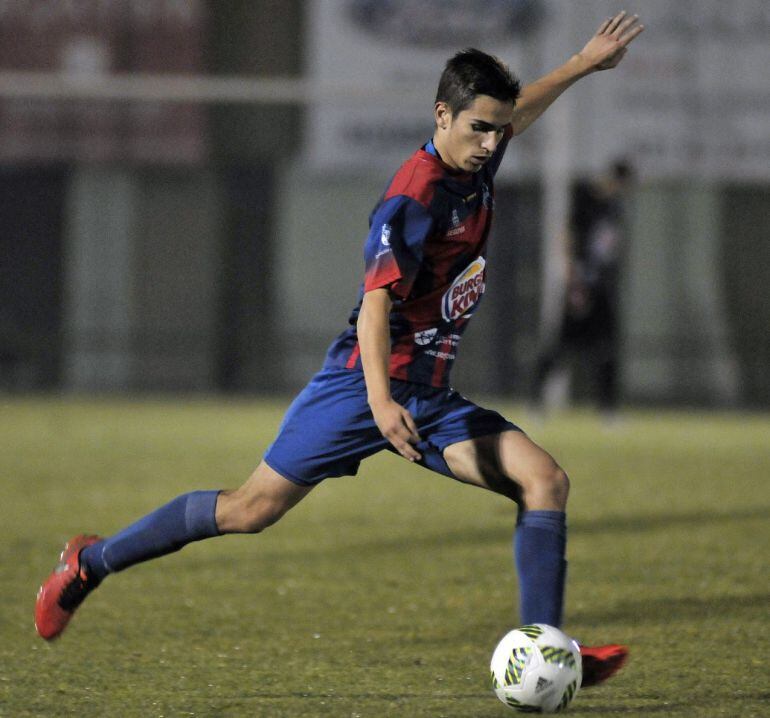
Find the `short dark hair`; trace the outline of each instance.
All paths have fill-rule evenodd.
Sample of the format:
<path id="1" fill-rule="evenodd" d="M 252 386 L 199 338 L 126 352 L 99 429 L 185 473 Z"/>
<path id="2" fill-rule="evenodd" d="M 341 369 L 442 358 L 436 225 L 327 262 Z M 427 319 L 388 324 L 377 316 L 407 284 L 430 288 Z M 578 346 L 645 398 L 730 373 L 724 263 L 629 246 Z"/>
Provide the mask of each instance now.
<path id="1" fill-rule="evenodd" d="M 440 79 L 436 96 L 436 102 L 445 102 L 453 114 L 457 114 L 471 105 L 477 95 L 486 95 L 505 102 L 509 101 L 515 104 L 520 92 L 520 83 L 507 66 L 497 58 L 474 48 L 469 48 L 459 52 L 448 60 Z"/>

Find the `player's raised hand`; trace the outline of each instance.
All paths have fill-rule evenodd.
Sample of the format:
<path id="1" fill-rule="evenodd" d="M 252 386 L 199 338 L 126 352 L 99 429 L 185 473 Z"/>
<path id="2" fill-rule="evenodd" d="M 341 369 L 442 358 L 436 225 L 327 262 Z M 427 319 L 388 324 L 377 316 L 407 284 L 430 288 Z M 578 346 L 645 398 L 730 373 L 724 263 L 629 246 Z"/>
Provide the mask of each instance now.
<path id="1" fill-rule="evenodd" d="M 595 34 L 578 54 L 585 63 L 589 72 L 610 69 L 618 65 L 626 53 L 628 45 L 644 30 L 644 26 L 638 22 L 639 17 L 635 15 L 627 16 L 627 12 L 623 11 L 615 16 L 607 19 L 601 24 Z"/>
<path id="2" fill-rule="evenodd" d="M 409 411 L 394 400 L 391 399 L 380 404 L 372 405 L 372 413 L 376 424 L 383 435 L 403 457 L 411 461 L 420 461 L 421 455 L 413 446 L 421 440 L 412 415 Z"/>

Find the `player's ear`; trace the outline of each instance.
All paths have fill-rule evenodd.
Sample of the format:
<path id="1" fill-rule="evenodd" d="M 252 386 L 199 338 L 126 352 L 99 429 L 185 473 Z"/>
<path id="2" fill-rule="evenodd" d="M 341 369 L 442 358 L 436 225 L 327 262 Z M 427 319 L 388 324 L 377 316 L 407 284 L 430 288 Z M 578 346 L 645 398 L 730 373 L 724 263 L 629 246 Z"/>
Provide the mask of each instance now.
<path id="1" fill-rule="evenodd" d="M 452 115 L 451 110 L 446 102 L 442 101 L 436 101 L 434 108 L 434 117 L 436 125 L 439 129 L 446 130 L 451 123 L 451 119 Z"/>

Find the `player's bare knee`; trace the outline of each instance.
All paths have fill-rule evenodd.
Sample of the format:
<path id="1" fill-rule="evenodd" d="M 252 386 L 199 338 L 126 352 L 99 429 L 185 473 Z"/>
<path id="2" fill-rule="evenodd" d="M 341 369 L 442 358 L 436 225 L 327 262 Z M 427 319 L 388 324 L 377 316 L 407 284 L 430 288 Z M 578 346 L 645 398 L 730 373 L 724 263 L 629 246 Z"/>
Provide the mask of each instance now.
<path id="1" fill-rule="evenodd" d="M 558 465 L 554 464 L 545 470 L 534 473 L 524 485 L 523 497 L 526 509 L 548 509 L 565 510 L 569 492 L 569 479 L 565 471 Z"/>
<path id="2" fill-rule="evenodd" d="M 554 498 L 560 504 L 566 508 L 570 487 L 569 477 L 562 468 L 557 466 L 556 469 L 551 478 L 551 491 Z"/>
<path id="3" fill-rule="evenodd" d="M 224 533 L 259 533 L 275 523 L 285 512 L 285 508 L 270 498 L 258 495 L 250 495 L 240 490 L 231 492 L 223 492 L 220 497 L 220 501 L 217 508 L 217 522 L 219 530 Z"/>
<path id="4" fill-rule="evenodd" d="M 244 506 L 242 514 L 242 532 L 247 533 L 260 533 L 274 524 L 282 517 L 286 510 L 284 506 L 274 500 L 267 498 L 258 498 Z"/>

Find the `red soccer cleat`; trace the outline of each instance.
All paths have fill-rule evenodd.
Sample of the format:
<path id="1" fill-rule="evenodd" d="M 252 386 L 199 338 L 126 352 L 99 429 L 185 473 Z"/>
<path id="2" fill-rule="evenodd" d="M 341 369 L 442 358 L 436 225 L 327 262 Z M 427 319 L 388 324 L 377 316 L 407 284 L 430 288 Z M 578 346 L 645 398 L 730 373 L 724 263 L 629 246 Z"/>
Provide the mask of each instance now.
<path id="1" fill-rule="evenodd" d="M 629 651 L 626 646 L 610 644 L 606 645 L 593 647 L 580 645 L 580 650 L 582 661 L 582 680 L 581 687 L 585 688 L 603 683 L 621 669 L 628 659 Z"/>
<path id="2" fill-rule="evenodd" d="M 66 627 L 75 611 L 91 590 L 97 586 L 98 582 L 88 578 L 84 570 L 80 565 L 79 556 L 82 549 L 99 541 L 102 537 L 91 535 L 77 535 L 66 544 L 61 554 L 59 563 L 40 588 L 37 595 L 35 610 L 35 624 L 38 634 L 46 640 L 52 640 L 58 637 Z"/>

